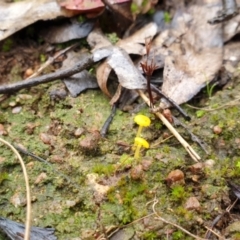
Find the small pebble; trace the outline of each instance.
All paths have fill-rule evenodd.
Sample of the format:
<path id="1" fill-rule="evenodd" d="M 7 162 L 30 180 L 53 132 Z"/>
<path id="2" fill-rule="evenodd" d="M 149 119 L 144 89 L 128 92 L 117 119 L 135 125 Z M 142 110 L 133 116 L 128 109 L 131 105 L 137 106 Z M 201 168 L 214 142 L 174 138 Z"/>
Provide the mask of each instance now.
<path id="1" fill-rule="evenodd" d="M 10 108 L 11 107 L 15 107 L 17 103 L 14 101 L 10 102 L 9 103 Z"/>
<path id="2" fill-rule="evenodd" d="M 142 169 L 145 171 L 149 170 L 150 167 L 152 163 L 152 160 L 148 160 L 144 159 L 144 161 L 143 159 L 141 163 L 142 165 Z"/>
<path id="3" fill-rule="evenodd" d="M 214 164 L 215 166 L 215 161 L 213 159 L 209 159 L 205 161 L 204 164 L 205 167 L 210 169 L 213 168 Z"/>
<path id="4" fill-rule="evenodd" d="M 22 107 L 20 106 L 16 107 L 15 106 L 12 110 L 12 113 L 15 114 L 20 113 L 22 109 Z"/>
<path id="5" fill-rule="evenodd" d="M 48 144 L 51 145 L 52 139 L 50 135 L 45 133 L 40 133 L 40 138 L 44 144 Z"/>
<path id="6" fill-rule="evenodd" d="M 74 133 L 74 136 L 79 137 L 84 133 L 84 129 L 82 128 L 77 128 Z"/>
<path id="7" fill-rule="evenodd" d="M 199 162 L 197 163 L 196 163 L 189 167 L 191 172 L 194 174 L 198 174 L 201 173 L 202 170 L 204 166 L 204 164 L 200 162 Z"/>
<path id="8" fill-rule="evenodd" d="M 45 180 L 47 178 L 47 174 L 44 172 L 43 172 L 39 174 L 36 179 L 34 183 L 34 184 L 38 184 Z"/>
<path id="9" fill-rule="evenodd" d="M 4 125 L 0 124 L 0 135 L 5 136 L 8 134 L 4 127 Z"/>
<path id="10" fill-rule="evenodd" d="M 33 69 L 32 68 L 28 68 L 25 72 L 24 75 L 26 78 L 30 77 L 33 73 Z"/>
<path id="11" fill-rule="evenodd" d="M 213 132 L 218 135 L 222 133 L 222 128 L 219 126 L 217 125 L 213 127 Z"/>
<path id="12" fill-rule="evenodd" d="M 197 198 L 195 197 L 189 197 L 186 202 L 185 205 L 185 209 L 190 210 L 198 210 L 200 208 L 200 204 Z"/>
<path id="13" fill-rule="evenodd" d="M 131 170 L 130 175 L 132 179 L 137 180 L 141 179 L 143 178 L 143 174 L 144 174 L 142 165 L 138 164 L 140 165 L 134 166 Z"/>
<path id="14" fill-rule="evenodd" d="M 185 183 L 184 178 L 184 174 L 181 170 L 177 169 L 172 171 L 168 174 L 168 175 L 166 179 L 166 181 L 168 186 L 172 186 L 174 184 L 183 184 Z"/>

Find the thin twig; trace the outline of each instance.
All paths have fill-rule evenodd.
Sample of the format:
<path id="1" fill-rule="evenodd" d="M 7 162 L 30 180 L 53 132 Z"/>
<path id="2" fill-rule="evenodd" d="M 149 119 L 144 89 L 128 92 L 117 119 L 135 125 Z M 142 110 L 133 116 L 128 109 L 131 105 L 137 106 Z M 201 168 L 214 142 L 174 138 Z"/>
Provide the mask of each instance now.
<path id="1" fill-rule="evenodd" d="M 207 112 L 216 111 L 227 107 L 231 107 L 235 106 L 240 105 L 240 98 L 237 98 L 233 100 L 228 102 L 228 103 L 222 105 L 216 108 L 202 108 L 193 106 L 189 104 L 187 104 L 185 105 L 193 109 L 202 110 Z"/>
<path id="2" fill-rule="evenodd" d="M 194 161 L 198 162 L 202 159 L 200 157 L 194 150 L 182 137 L 176 130 L 169 122 L 160 112 L 156 112 L 155 115 L 159 117 L 165 125 L 170 131 L 178 140 L 186 150 Z M 146 103 L 150 106 L 150 102 L 147 96 L 141 90 L 137 90 L 139 94 Z"/>
<path id="3" fill-rule="evenodd" d="M 157 219 L 161 220 L 161 221 L 171 225 L 179 229 L 184 232 L 188 235 L 194 238 L 194 239 L 201 240 L 207 240 L 204 238 L 202 238 L 195 235 L 190 232 L 179 225 L 169 221 L 160 216 L 158 216 L 160 215 L 156 212 L 155 207 L 158 202 L 158 201 L 155 197 L 152 207 L 152 209 L 154 213 L 157 217 Z"/>
<path id="4" fill-rule="evenodd" d="M 4 85 L 0 86 L 0 94 L 9 93 L 13 92 L 29 87 L 35 86 L 43 83 L 47 83 L 55 80 L 65 78 L 81 71 L 91 66 L 94 62 L 92 55 L 88 54 L 90 55 L 86 55 L 86 57 L 74 65 L 73 67 L 61 70 L 58 71 L 54 73 L 50 73 L 39 77 L 33 78 L 6 85 Z"/>
<path id="5" fill-rule="evenodd" d="M 31 199 L 29 183 L 28 177 L 25 165 L 21 156 L 17 150 L 8 142 L 1 138 L 0 137 L 0 142 L 1 142 L 9 147 L 15 154 L 19 160 L 21 165 L 24 176 L 26 187 L 27 206 L 26 215 L 26 220 L 25 225 L 26 225 L 25 229 L 24 240 L 29 240 L 30 238 L 31 219 Z"/>
<path id="6" fill-rule="evenodd" d="M 165 94 L 160 90 L 152 84 L 151 83 L 151 87 L 152 91 L 153 91 L 168 101 L 171 105 L 175 107 L 178 111 L 185 119 L 185 120 L 190 121 L 191 119 L 189 115 L 176 103 L 170 98 L 165 95 L 167 94 Z"/>
<path id="7" fill-rule="evenodd" d="M 41 65 L 39 69 L 37 71 L 27 78 L 28 79 L 35 77 L 40 75 L 44 69 L 54 62 L 56 59 L 70 50 L 78 46 L 79 44 L 80 43 L 76 43 L 60 51 L 54 56 L 53 57 L 49 57 L 47 61 Z"/>
<path id="8" fill-rule="evenodd" d="M 217 237 L 221 240 L 225 239 L 213 230 L 213 229 L 206 226 L 204 227 L 210 232 L 217 236 Z"/>

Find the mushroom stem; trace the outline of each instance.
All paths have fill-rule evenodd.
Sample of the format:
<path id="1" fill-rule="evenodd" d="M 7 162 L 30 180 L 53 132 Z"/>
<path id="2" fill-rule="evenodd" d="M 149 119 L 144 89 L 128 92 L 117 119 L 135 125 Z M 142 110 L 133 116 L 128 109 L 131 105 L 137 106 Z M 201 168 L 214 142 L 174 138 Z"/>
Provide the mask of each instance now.
<path id="1" fill-rule="evenodd" d="M 139 159 L 140 156 L 140 152 L 141 146 L 142 145 L 138 144 L 135 151 L 134 158 L 135 159 Z"/>
<path id="2" fill-rule="evenodd" d="M 139 126 L 136 136 L 136 137 L 140 137 L 141 131 L 142 133 L 143 126 Z"/>
<path id="3" fill-rule="evenodd" d="M 149 148 L 149 143 L 144 139 L 140 137 L 136 137 L 135 140 L 135 144 L 136 148 L 134 156 L 135 159 L 138 159 L 140 156 L 140 151 L 141 147 L 148 148 Z"/>

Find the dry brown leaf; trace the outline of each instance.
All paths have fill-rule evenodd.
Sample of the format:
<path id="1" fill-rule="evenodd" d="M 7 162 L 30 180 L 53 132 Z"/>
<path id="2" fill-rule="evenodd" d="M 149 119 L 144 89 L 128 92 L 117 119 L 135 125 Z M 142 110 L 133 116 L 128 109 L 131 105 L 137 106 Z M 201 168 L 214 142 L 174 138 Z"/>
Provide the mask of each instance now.
<path id="1" fill-rule="evenodd" d="M 145 89 L 146 87 L 146 80 L 140 72 L 134 65 L 132 61 L 126 51 L 120 48 L 114 46 L 112 54 L 108 57 L 107 62 L 113 69 L 117 75 L 118 77 L 119 83 L 124 87 L 128 89 Z"/>
<path id="2" fill-rule="evenodd" d="M 127 53 L 131 54 L 135 54 L 142 55 L 146 54 L 146 50 L 144 45 L 147 38 L 152 38 L 156 35 L 157 31 L 157 24 L 153 22 L 151 22 L 142 28 L 137 31 L 132 35 L 124 39 L 118 41 L 116 45 L 119 47 L 124 49 Z"/>
<path id="3" fill-rule="evenodd" d="M 189 9 L 185 9 L 191 16 L 186 17 L 181 19 L 179 28 L 185 32 L 179 42 L 173 43 L 169 50 L 172 50 L 172 55 L 165 58 L 164 79 L 162 90 L 164 93 L 178 104 L 186 102 L 199 92 L 201 88 L 205 86 L 208 82 L 212 81 L 222 64 L 223 51 L 222 24 L 211 25 L 207 23 L 208 19 L 215 16 L 220 7 L 221 6 L 206 3 L 207 1 L 202 0 L 202 2 L 197 5 L 192 5 Z M 161 105 L 162 108 L 169 107 L 169 104 L 162 100 Z M 181 51 L 174 51 L 174 49 L 179 48 L 179 43 Z M 183 26 L 183 21 L 185 21 L 185 26 Z"/>

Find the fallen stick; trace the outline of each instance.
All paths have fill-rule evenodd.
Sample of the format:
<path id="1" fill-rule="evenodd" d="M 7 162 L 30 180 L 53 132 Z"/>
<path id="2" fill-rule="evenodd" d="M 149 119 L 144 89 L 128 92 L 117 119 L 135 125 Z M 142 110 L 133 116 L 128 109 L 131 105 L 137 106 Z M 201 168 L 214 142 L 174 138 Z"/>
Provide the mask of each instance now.
<path id="1" fill-rule="evenodd" d="M 0 94 L 12 93 L 13 92 L 18 91 L 22 89 L 38 85 L 43 83 L 47 83 L 56 80 L 68 77 L 85 69 L 92 66 L 94 62 L 92 55 L 89 54 L 82 60 L 75 64 L 75 66 L 70 68 L 57 71 L 58 72 L 51 73 L 41 76 L 24 80 L 14 83 L 0 86 Z"/>
<path id="2" fill-rule="evenodd" d="M 41 66 L 37 71 L 27 78 L 28 79 L 36 77 L 40 75 L 44 69 L 54 62 L 57 58 L 69 51 L 73 49 L 79 45 L 79 43 L 76 43 L 62 50 L 56 54 L 54 55 L 56 56 L 50 57 L 49 57 L 47 61 L 42 65 Z"/>
<path id="3" fill-rule="evenodd" d="M 202 159 L 200 157 L 194 150 L 182 137 L 163 115 L 159 112 L 156 112 L 155 115 L 158 116 L 165 125 L 170 131 L 178 140 L 186 150 L 194 161 L 198 162 Z M 150 106 L 150 101 L 146 95 L 144 94 L 142 90 L 137 90 L 137 91 L 143 100 Z"/>

